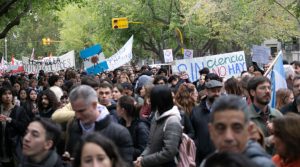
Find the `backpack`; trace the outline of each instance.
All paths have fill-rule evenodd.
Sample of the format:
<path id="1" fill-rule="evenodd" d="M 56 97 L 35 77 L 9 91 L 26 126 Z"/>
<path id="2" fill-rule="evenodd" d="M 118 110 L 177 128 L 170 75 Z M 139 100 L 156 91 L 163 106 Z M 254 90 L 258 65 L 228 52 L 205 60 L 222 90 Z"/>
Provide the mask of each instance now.
<path id="1" fill-rule="evenodd" d="M 195 163 L 196 155 L 196 147 L 194 142 L 187 134 L 183 133 L 182 132 L 181 142 L 179 146 L 179 159 L 177 165 L 177 167 L 196 167 L 196 161 Z M 166 122 L 163 129 L 163 132 L 165 132 L 165 129 L 169 118 L 167 118 Z M 177 159 L 177 157 L 174 158 Z M 176 163 L 176 160 L 175 161 Z"/>

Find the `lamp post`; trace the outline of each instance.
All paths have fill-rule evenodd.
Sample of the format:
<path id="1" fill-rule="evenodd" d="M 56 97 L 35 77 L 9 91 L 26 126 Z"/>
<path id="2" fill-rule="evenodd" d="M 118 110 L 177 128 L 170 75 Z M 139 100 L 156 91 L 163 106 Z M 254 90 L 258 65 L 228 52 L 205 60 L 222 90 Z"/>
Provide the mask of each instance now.
<path id="1" fill-rule="evenodd" d="M 5 59 L 7 62 L 7 38 L 5 36 Z"/>

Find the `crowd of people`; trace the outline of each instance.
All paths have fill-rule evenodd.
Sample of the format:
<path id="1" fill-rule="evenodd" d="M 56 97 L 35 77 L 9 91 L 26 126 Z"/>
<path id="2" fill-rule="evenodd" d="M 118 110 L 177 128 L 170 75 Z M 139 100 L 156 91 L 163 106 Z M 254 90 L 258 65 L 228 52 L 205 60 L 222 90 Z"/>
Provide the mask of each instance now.
<path id="1" fill-rule="evenodd" d="M 264 76 L 264 71 L 253 64 L 238 77 L 222 78 L 205 67 L 199 71 L 199 79 L 191 83 L 187 72 L 181 72 L 173 75 L 170 69 L 144 66 L 140 69 L 136 69 L 129 67 L 121 67 L 113 71 L 92 75 L 72 69 L 56 72 L 46 72 L 42 70 L 37 74 L 13 74 L 5 73 L 0 78 L 0 167 L 60 167 L 64 166 L 85 167 L 95 166 L 112 167 L 177 167 L 181 158 L 179 148 L 182 142 L 182 135 L 186 134 L 194 142 L 196 149 L 194 157 L 195 162 L 188 166 L 207 167 L 219 166 L 233 167 L 237 166 L 244 167 L 295 167 L 300 166 L 300 108 L 300 62 L 296 61 L 284 66 L 288 88 L 276 91 L 276 108 L 270 107 L 271 93 L 272 84 L 269 78 Z"/>

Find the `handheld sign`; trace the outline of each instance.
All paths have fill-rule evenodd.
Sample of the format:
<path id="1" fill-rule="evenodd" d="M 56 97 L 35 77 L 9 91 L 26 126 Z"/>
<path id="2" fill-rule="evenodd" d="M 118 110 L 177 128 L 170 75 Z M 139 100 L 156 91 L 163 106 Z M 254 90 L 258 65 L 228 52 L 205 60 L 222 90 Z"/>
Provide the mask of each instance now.
<path id="1" fill-rule="evenodd" d="M 201 57 L 190 59 L 185 59 L 177 60 L 173 61 L 176 62 L 172 66 L 173 73 L 174 72 L 181 72 L 185 71 L 188 73 L 190 81 L 195 81 L 200 78 L 199 70 L 203 69 L 205 67 L 209 68 L 210 72 L 216 73 L 217 74 L 221 77 L 228 78 L 232 76 L 239 76 L 241 72 L 247 69 L 246 66 L 244 50 L 239 52 L 237 52 L 222 54 L 210 56 Z"/>

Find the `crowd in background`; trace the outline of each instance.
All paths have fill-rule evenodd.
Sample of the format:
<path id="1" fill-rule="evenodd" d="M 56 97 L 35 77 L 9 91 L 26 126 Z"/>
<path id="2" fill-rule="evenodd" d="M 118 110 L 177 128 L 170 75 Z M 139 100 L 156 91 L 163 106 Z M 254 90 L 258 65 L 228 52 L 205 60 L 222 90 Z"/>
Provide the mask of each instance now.
<path id="1" fill-rule="evenodd" d="M 288 88 L 276 91 L 276 108 L 269 107 L 271 96 L 271 81 L 263 75 L 267 68 L 261 69 L 254 64 L 248 67 L 248 71 L 243 71 L 240 76 L 225 79 L 220 77 L 206 68 L 199 70 L 199 80 L 191 82 L 187 73 L 183 72 L 174 75 L 169 68 L 151 68 L 145 65 L 138 69 L 130 67 L 121 67 L 113 71 L 90 75 L 83 71 L 71 69 L 57 72 L 46 72 L 42 70 L 37 74 L 14 74 L 4 73 L 0 80 L 0 167 L 31 166 L 66 166 L 83 167 L 91 165 L 121 167 L 125 166 L 148 167 L 170 167 L 177 166 L 182 135 L 184 133 L 194 141 L 196 147 L 195 162 L 194 166 L 214 166 L 218 165 L 229 166 L 266 166 L 289 167 L 300 166 L 300 115 L 300 62 L 296 61 L 289 64 L 285 62 L 284 66 Z"/>

